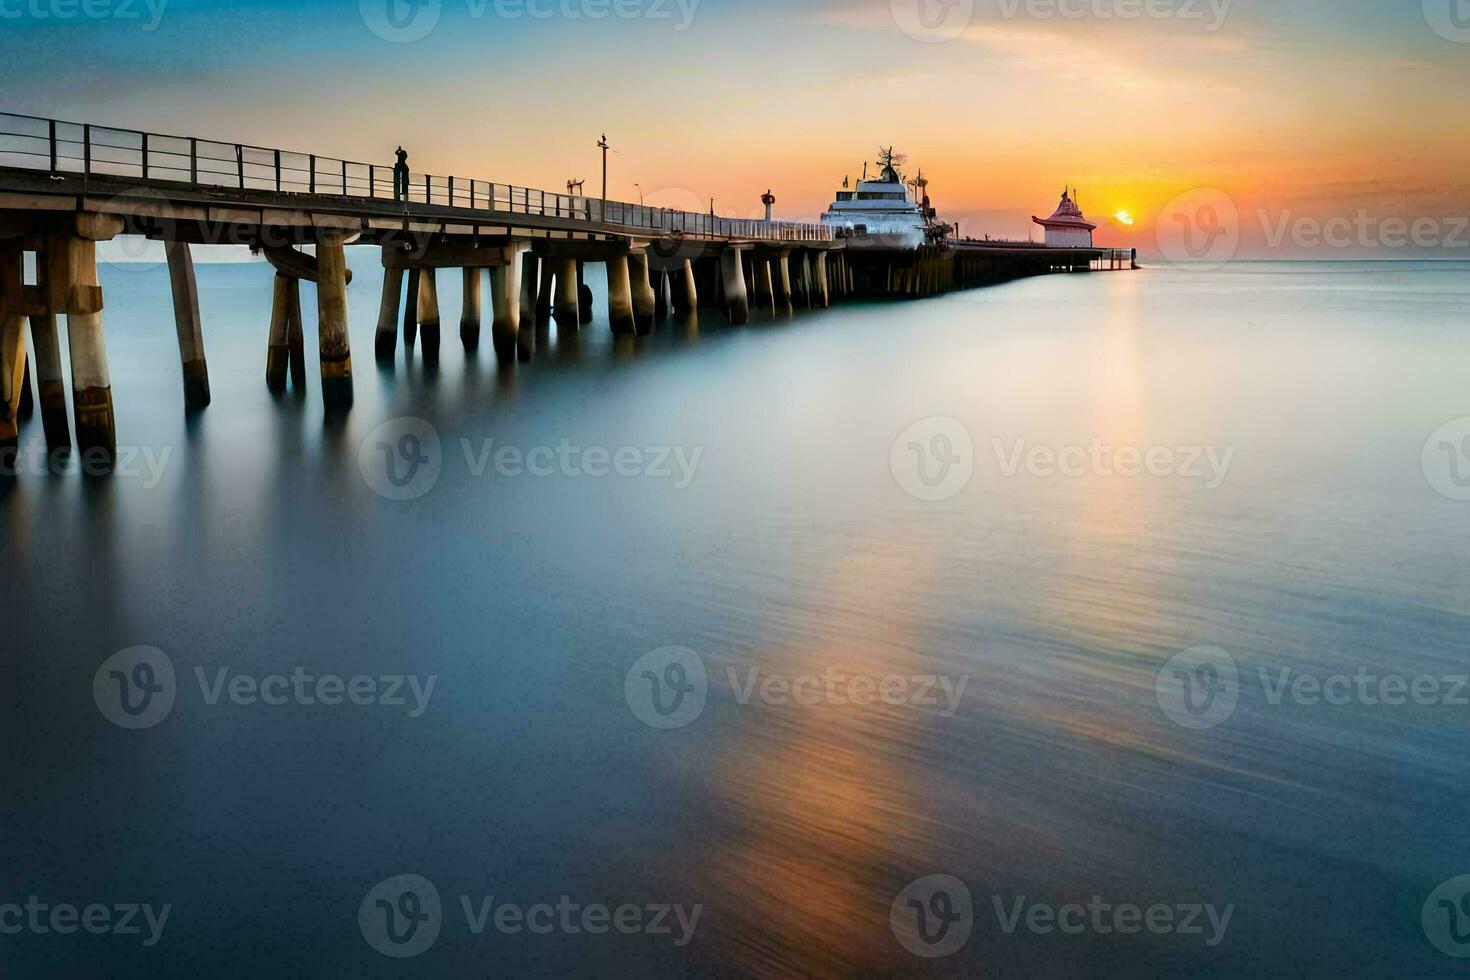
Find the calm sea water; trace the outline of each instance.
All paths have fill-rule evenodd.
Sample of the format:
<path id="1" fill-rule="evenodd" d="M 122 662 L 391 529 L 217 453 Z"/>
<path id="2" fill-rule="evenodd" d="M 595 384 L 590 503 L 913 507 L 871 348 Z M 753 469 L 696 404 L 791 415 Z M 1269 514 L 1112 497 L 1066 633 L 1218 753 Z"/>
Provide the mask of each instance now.
<path id="1" fill-rule="evenodd" d="M 457 338 L 458 276 L 440 284 L 446 326 L 441 364 L 372 364 L 379 271 L 363 251 L 351 293 L 357 405 L 346 422 L 324 426 L 314 356 L 305 394 L 272 399 L 262 383 L 271 273 L 258 264 L 199 267 L 215 404 L 198 419 L 185 418 L 165 271 L 153 266 L 102 270 L 120 442 L 141 451 L 133 472 L 100 480 L 30 471 L 0 486 L 7 680 L 0 695 L 0 902 L 172 905 L 163 935 L 0 935 L 6 976 L 400 976 L 740 974 L 1456 976 L 1464 966 L 1435 948 L 1421 915 L 1435 888 L 1470 871 L 1467 705 L 1451 679 L 1470 673 L 1470 505 L 1440 494 L 1422 456 L 1432 432 L 1470 412 L 1470 265 L 1273 263 L 1037 279 L 915 303 L 855 304 L 731 330 L 712 315 L 615 347 L 601 313 L 575 340 L 552 335 L 530 364 L 501 372 L 487 348 L 467 362 Z M 209 693 L 220 677 L 289 675 L 297 666 L 314 675 L 437 678 L 424 710 L 389 704 L 265 703 Z M 408 873 L 432 881 L 443 905 L 436 942 L 411 960 L 381 956 L 358 918 L 375 885 Z M 176 672 L 173 710 L 142 731 L 108 721 L 105 659 L 138 645 L 160 649 Z M 947 958 L 916 958 L 898 940 L 906 886 L 945 874 L 971 898 L 966 942 Z M 472 929 L 466 915 L 492 904 L 638 905 L 639 933 Z M 1357 693 L 1330 704 L 1278 683 L 1342 677 L 1444 680 L 1435 703 L 1385 704 Z M 1047 930 L 1046 907 L 1167 905 L 1176 927 L 1194 905 L 1231 918 L 1199 934 L 1088 913 L 1081 931 Z M 1178 725 L 1170 658 L 1203 646 L 1231 659 L 1238 684 L 1185 663 L 1207 698 Z M 1050 473 L 1044 453 L 1093 446 L 1155 453 L 1155 476 L 1084 464 L 1079 477 Z M 667 719 L 639 692 L 668 678 L 666 647 L 708 682 Z M 624 452 L 625 477 L 550 464 L 562 449 Z M 692 939 L 649 931 L 655 906 L 700 904 Z M 823 677 L 895 684 L 876 704 L 835 703 Z M 411 501 L 382 479 L 393 456 L 416 480 Z M 536 477 L 493 455 L 505 447 L 540 454 Z M 439 447 L 401 427 L 403 417 L 427 422 Z"/>

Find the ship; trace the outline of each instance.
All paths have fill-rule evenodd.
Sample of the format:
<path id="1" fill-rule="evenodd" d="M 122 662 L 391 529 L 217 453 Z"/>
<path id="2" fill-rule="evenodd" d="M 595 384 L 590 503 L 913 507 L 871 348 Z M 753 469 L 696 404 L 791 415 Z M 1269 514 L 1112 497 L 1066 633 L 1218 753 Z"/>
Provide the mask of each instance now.
<path id="1" fill-rule="evenodd" d="M 946 236 L 950 229 L 938 223 L 927 194 L 928 181 L 921 176 L 907 183 L 898 169 L 903 158 L 890 147 L 881 151 L 879 158 L 880 172 L 876 179 L 869 179 L 865 163 L 863 177 L 854 189 L 846 177 L 830 208 L 821 216 L 822 223 L 836 228 L 839 236 L 848 240 L 848 247 L 871 247 L 891 249 L 915 249 Z"/>

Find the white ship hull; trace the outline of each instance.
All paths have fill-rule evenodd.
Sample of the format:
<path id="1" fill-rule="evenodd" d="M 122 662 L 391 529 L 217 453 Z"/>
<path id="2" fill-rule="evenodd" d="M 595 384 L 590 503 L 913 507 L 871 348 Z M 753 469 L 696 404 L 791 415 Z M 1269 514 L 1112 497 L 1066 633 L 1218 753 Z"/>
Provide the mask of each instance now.
<path id="1" fill-rule="evenodd" d="M 927 229 L 923 209 L 893 167 L 886 165 L 879 180 L 862 180 L 851 190 L 845 185 L 821 220 L 823 224 L 836 228 L 847 241 L 850 248 L 917 249 L 927 241 Z"/>

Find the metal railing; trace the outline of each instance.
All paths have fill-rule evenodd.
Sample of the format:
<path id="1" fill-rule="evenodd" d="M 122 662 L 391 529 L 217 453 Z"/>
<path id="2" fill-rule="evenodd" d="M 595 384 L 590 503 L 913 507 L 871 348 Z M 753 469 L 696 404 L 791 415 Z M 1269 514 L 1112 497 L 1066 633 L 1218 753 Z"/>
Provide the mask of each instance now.
<path id="1" fill-rule="evenodd" d="M 706 237 L 796 241 L 831 241 L 836 230 L 820 223 L 728 218 L 564 194 L 488 181 L 410 173 L 406 197 L 395 195 L 395 168 L 257 146 L 159 134 L 0 112 L 0 166 L 63 174 L 70 173 L 182 184 L 192 188 L 212 188 L 326 196 L 572 219 L 591 223 Z"/>

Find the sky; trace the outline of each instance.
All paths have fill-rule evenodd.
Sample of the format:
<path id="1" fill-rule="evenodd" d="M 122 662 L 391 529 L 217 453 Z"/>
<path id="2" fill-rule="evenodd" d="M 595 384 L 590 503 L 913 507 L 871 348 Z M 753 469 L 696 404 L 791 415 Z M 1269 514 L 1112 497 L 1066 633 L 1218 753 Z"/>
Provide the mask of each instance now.
<path id="1" fill-rule="evenodd" d="M 1239 255 L 1402 258 L 1424 255 L 1470 258 L 1470 231 L 1456 227 L 1470 212 L 1470 1 L 1464 0 L 322 0 L 0 0 L 0 53 L 8 69 L 1 110 L 387 163 L 401 142 L 416 170 L 559 190 L 575 176 L 600 193 L 599 134 L 611 141 L 609 196 L 693 210 L 752 217 L 769 187 L 782 217 L 815 218 L 841 183 L 890 143 L 923 170 L 940 213 L 975 237 L 1030 237 L 1032 214 L 1050 215 L 1064 186 L 1075 187 L 1102 244 L 1138 247 L 1147 255 L 1195 242 L 1203 201 L 1239 235 Z"/>

